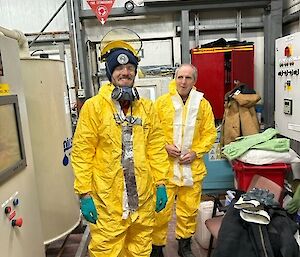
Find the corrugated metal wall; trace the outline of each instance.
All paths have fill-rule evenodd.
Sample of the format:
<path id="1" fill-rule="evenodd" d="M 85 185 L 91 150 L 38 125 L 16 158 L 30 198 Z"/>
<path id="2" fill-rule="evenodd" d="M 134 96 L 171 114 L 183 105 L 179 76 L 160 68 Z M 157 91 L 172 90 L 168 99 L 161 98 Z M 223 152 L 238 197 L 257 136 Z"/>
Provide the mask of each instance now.
<path id="1" fill-rule="evenodd" d="M 283 5 L 284 15 L 291 14 L 296 12 L 300 10 L 300 0 L 283 0 Z"/>
<path id="2" fill-rule="evenodd" d="M 0 26 L 7 28 L 20 30 L 24 33 L 36 33 L 40 31 L 56 11 L 65 0 L 12 0 L 14 1 L 6 0 L 0 0 Z M 65 6 L 59 13 L 55 19 L 51 23 L 45 31 L 47 32 L 54 31 L 65 31 L 69 30 L 68 22 L 67 7 Z"/>

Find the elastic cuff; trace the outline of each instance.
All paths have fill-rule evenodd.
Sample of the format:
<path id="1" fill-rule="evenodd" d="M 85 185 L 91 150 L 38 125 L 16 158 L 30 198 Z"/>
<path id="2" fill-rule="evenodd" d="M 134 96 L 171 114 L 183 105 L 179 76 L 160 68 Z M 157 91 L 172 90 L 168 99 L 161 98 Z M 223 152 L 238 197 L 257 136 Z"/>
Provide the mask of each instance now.
<path id="1" fill-rule="evenodd" d="M 159 181 L 161 182 L 156 182 L 156 187 L 163 186 L 165 186 L 165 181 Z"/>
<path id="2" fill-rule="evenodd" d="M 82 198 L 92 197 L 90 195 L 90 192 L 85 193 L 79 194 L 79 198 L 81 199 Z"/>

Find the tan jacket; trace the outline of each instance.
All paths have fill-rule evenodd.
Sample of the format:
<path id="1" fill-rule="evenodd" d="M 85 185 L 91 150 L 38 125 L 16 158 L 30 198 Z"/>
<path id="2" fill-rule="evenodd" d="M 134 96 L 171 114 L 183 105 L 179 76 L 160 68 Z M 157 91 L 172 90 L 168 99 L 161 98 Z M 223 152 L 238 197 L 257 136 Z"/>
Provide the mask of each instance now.
<path id="1" fill-rule="evenodd" d="M 262 98 L 257 94 L 241 94 L 243 93 L 236 94 L 232 94 L 232 91 L 226 94 L 225 99 L 229 99 L 225 103 L 225 109 L 222 124 L 222 128 L 221 145 L 223 146 L 233 141 L 240 136 L 245 136 L 254 134 L 259 133 L 259 125 L 255 109 L 256 103 Z M 229 97 L 230 93 L 233 96 Z"/>

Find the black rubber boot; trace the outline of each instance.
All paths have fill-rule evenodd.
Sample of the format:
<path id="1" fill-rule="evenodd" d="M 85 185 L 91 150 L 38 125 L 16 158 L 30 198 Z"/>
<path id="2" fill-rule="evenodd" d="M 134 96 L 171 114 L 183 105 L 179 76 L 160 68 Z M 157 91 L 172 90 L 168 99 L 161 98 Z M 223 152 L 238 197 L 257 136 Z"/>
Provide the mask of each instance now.
<path id="1" fill-rule="evenodd" d="M 191 238 L 188 238 L 184 239 L 177 239 L 178 241 L 178 252 L 179 256 L 184 257 L 195 257 L 192 252 L 191 249 Z"/>
<path id="2" fill-rule="evenodd" d="M 165 246 L 162 246 L 152 245 L 152 251 L 150 257 L 164 257 L 163 251 L 163 247 Z"/>

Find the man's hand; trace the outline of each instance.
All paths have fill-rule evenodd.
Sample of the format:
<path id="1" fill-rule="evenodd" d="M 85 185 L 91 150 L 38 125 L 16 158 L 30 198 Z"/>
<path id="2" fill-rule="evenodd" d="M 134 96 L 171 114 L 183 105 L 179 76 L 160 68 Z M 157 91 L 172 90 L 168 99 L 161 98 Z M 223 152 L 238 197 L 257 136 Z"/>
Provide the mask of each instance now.
<path id="1" fill-rule="evenodd" d="M 189 152 L 185 154 L 179 158 L 179 163 L 182 164 L 191 164 L 196 158 L 196 153 L 193 151 L 189 151 Z"/>
<path id="2" fill-rule="evenodd" d="M 95 225 L 98 218 L 98 217 L 95 205 L 91 196 L 88 195 L 83 197 L 80 200 L 80 207 L 82 214 L 87 221 L 93 223 Z"/>
<path id="3" fill-rule="evenodd" d="M 176 158 L 179 158 L 181 154 L 181 151 L 174 145 L 169 144 L 171 145 L 166 145 L 165 147 L 167 151 L 169 156 Z"/>

